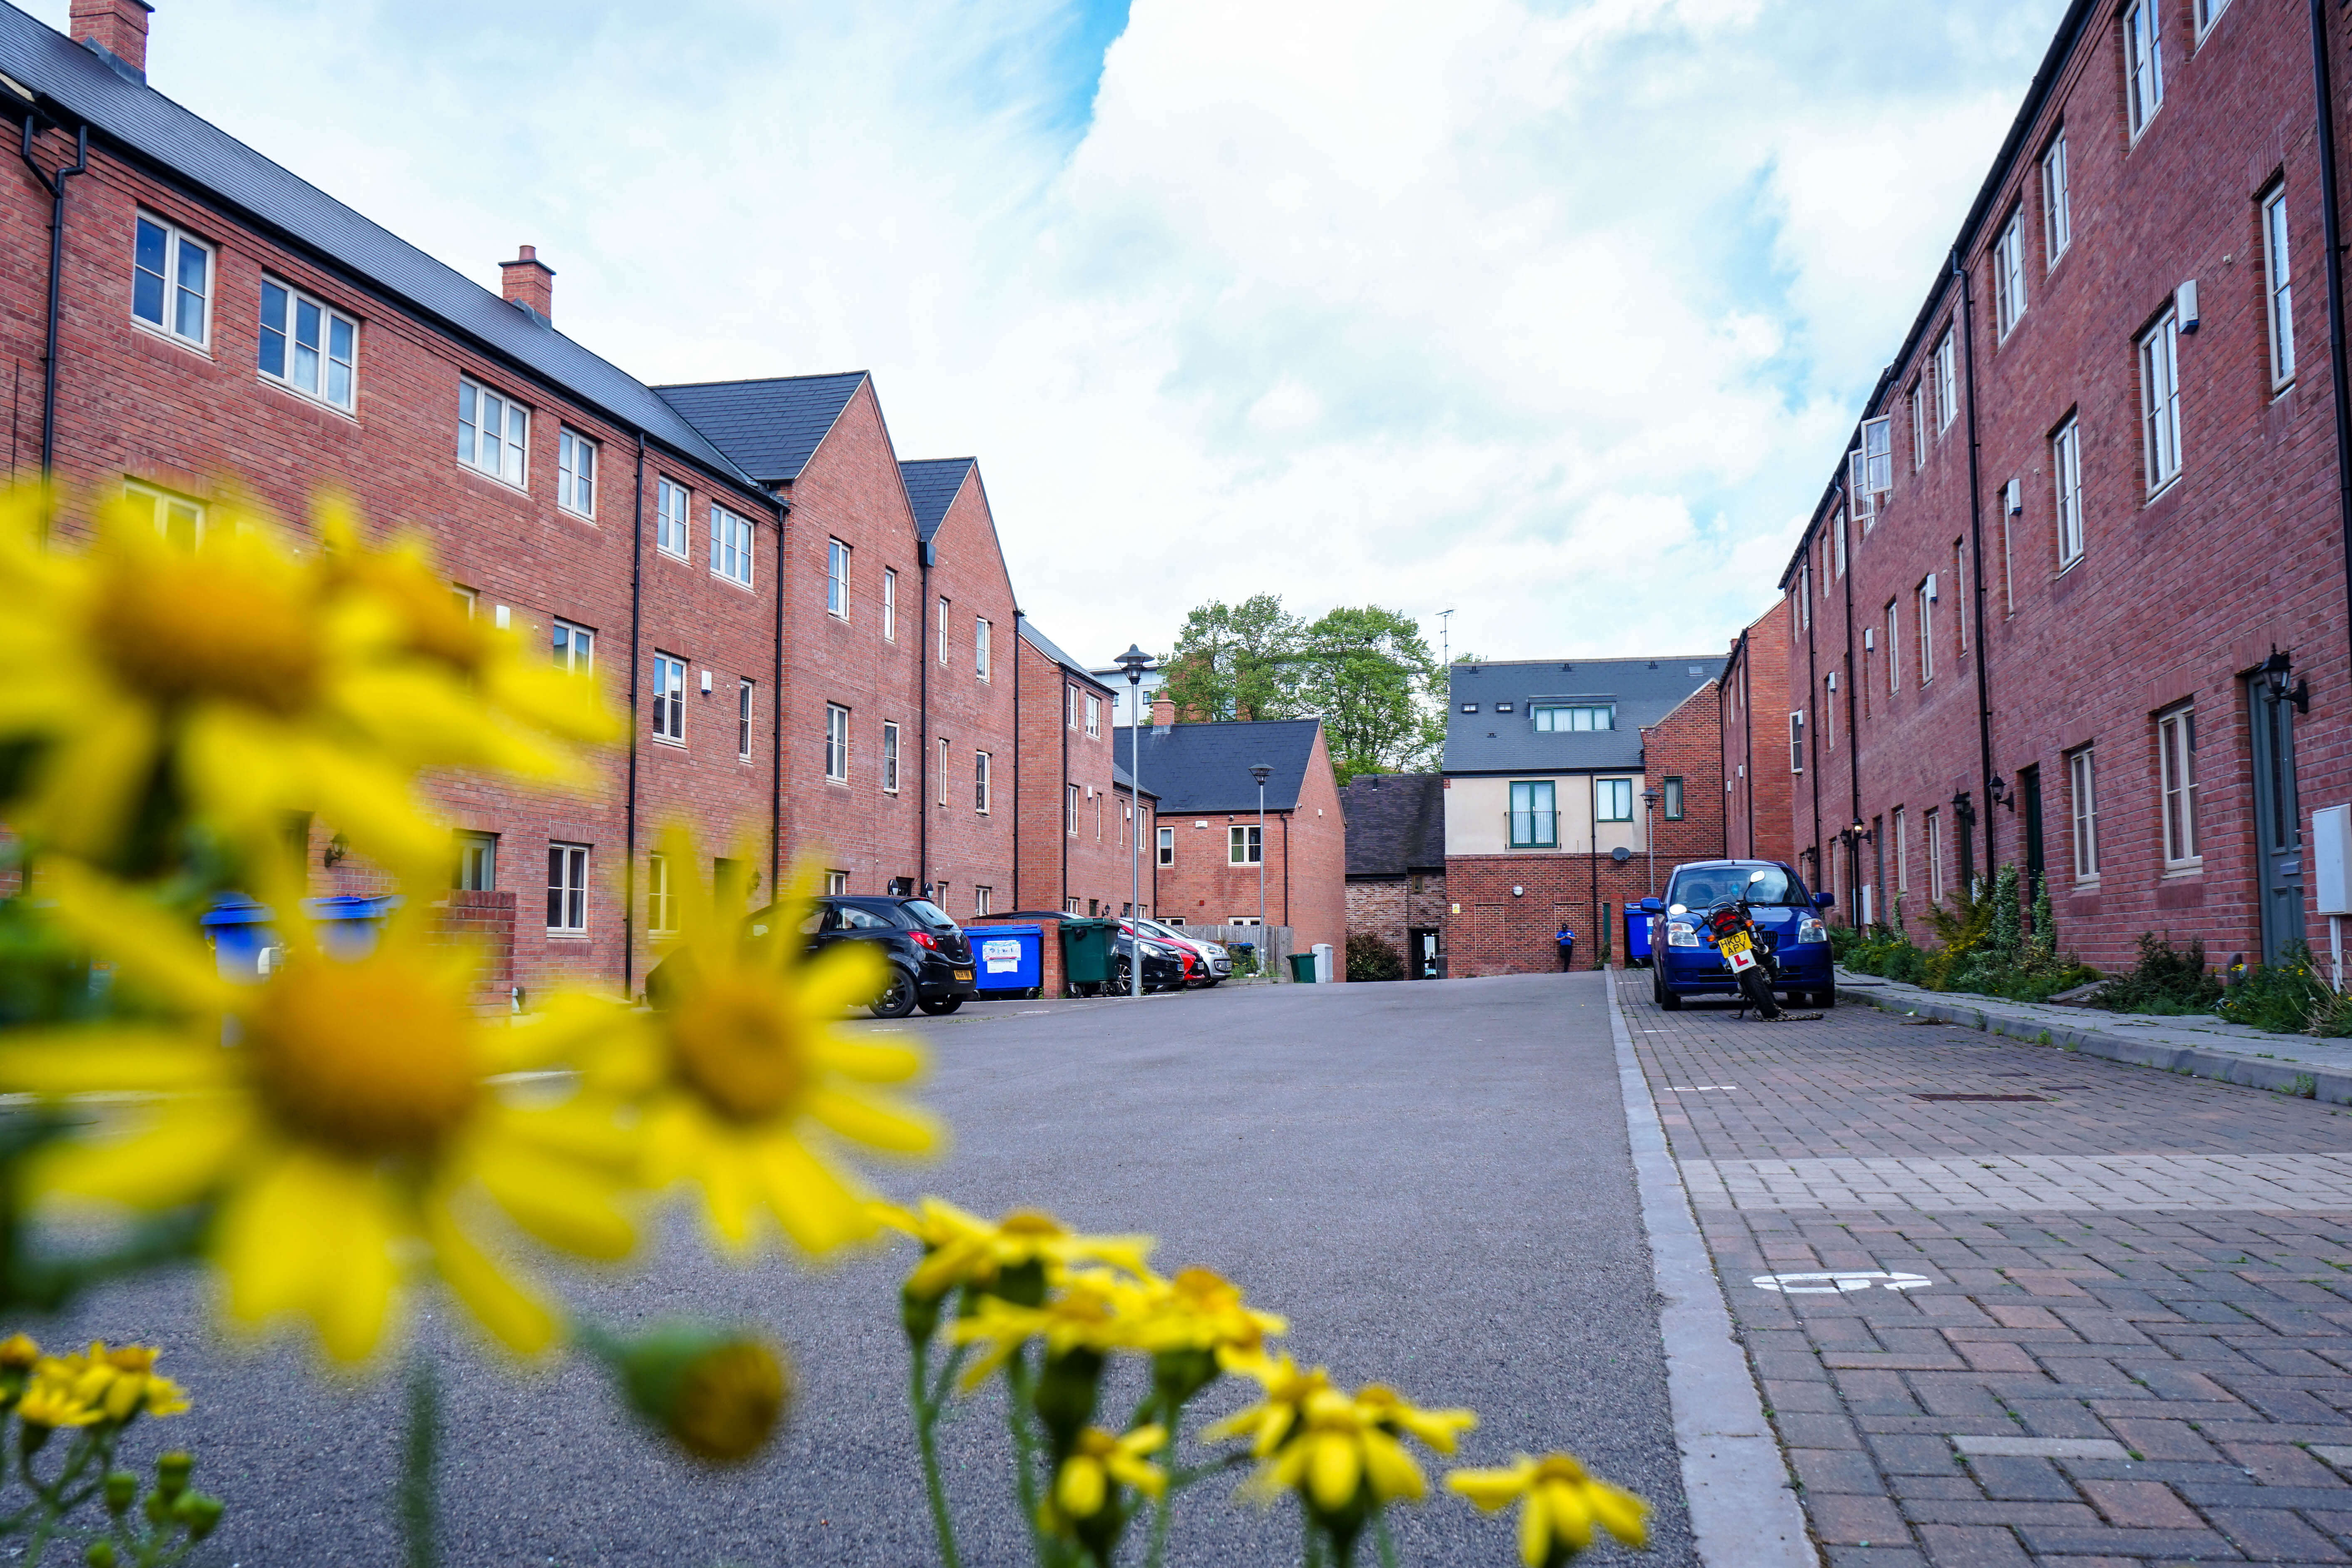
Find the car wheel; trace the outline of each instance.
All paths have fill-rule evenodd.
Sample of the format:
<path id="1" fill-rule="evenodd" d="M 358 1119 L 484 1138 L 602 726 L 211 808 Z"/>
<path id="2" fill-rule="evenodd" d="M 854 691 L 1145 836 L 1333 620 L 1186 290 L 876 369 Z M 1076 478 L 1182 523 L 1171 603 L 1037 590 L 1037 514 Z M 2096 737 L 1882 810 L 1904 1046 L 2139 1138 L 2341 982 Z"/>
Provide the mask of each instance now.
<path id="1" fill-rule="evenodd" d="M 1128 995 L 1132 988 L 1129 966 L 1124 959 L 1114 960 L 1109 979 L 1105 984 L 1102 994 Z"/>
<path id="2" fill-rule="evenodd" d="M 912 976 L 893 965 L 889 984 L 869 1005 L 870 1012 L 877 1018 L 901 1018 L 912 1012 L 917 1005 L 917 990 Z"/>
<path id="3" fill-rule="evenodd" d="M 1681 1011 L 1685 1001 L 1680 995 L 1670 989 L 1662 987 L 1658 999 L 1662 1010 L 1669 1012 Z"/>
<path id="4" fill-rule="evenodd" d="M 928 1016 L 941 1016 L 953 1014 L 962 1005 L 964 998 L 961 996 L 950 996 L 942 998 L 920 1001 L 919 1005 L 921 1011 Z"/>
<path id="5" fill-rule="evenodd" d="M 1836 989 L 1832 986 L 1817 991 L 1812 994 L 1812 1005 L 1818 1009 L 1826 1010 L 1834 1008 L 1836 1001 Z"/>
<path id="6" fill-rule="evenodd" d="M 1654 1002 L 1663 1006 L 1665 994 L 1663 973 L 1653 967 L 1651 977 Z"/>

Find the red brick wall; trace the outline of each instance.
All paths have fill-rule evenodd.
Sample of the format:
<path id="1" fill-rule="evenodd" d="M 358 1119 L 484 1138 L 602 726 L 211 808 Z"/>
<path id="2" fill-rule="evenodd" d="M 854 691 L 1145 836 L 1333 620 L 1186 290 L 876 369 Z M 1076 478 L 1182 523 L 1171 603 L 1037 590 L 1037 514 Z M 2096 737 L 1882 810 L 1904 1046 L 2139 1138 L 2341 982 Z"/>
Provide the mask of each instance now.
<path id="1" fill-rule="evenodd" d="M 1108 689 L 1081 673 L 1072 672 L 1024 640 L 1018 644 L 1021 662 L 1020 853 L 1019 908 L 1057 910 L 1074 896 L 1083 915 L 1090 900 L 1097 912 L 1116 913 L 1129 903 L 1133 877 L 1125 837 L 1124 795 L 1114 792 Z M 1074 784 L 1079 790 L 1078 831 L 1068 832 L 1065 790 Z M 1100 699 L 1098 734 L 1086 731 L 1084 696 L 1089 693 Z M 1153 905 L 1150 851 L 1151 819 L 1146 800 L 1145 904 Z M 1071 721 L 1068 690 L 1075 686 L 1080 693 L 1075 722 Z"/>
<path id="2" fill-rule="evenodd" d="M 960 920 L 975 912 L 975 888 L 990 887 L 992 910 L 1012 910 L 1014 824 L 1014 600 L 976 464 L 950 504 L 934 537 L 938 562 L 931 574 L 932 617 L 940 596 L 950 600 L 948 660 L 939 661 L 935 619 L 929 635 L 931 782 L 927 877 L 941 885 L 947 910 Z M 979 751 L 991 755 L 990 810 L 979 812 L 974 770 Z M 990 622 L 990 671 L 984 680 L 979 673 L 976 652 L 977 621 L 983 616 Z M 950 742 L 950 763 L 941 805 L 937 740 Z"/>
<path id="3" fill-rule="evenodd" d="M 2215 958 L 2260 950 L 2248 706 L 2241 680 L 2276 646 L 2312 679 L 2311 712 L 2297 721 L 2300 814 L 2352 797 L 2347 689 L 2340 676 L 2347 635 L 2307 14 L 2300 6 L 2237 4 L 2223 10 L 2208 37 L 2169 57 L 2165 102 L 2136 141 L 2126 129 L 2116 16 L 2095 12 L 1967 253 L 1980 476 L 1984 604 L 1943 587 L 1933 681 L 1920 679 L 1914 587 L 1930 571 L 1952 584 L 1954 542 L 1970 537 L 1966 411 L 1916 458 L 1902 393 L 1959 308 L 1948 287 L 1892 378 L 1895 488 L 1874 527 L 1852 542 L 1853 667 L 1845 663 L 1847 582 L 1824 570 L 1822 526 L 1809 542 L 1817 586 L 1810 655 L 1801 639 L 1792 663 L 1790 705 L 1830 668 L 1844 670 L 1866 702 L 1854 744 L 1822 756 L 1820 821 L 1800 791 L 1800 837 L 1827 855 L 1857 784 L 1863 818 L 1884 826 L 1898 805 L 1908 817 L 1907 924 L 1925 937 L 1924 812 L 1944 816 L 1948 879 L 1958 874 L 1953 796 L 1967 790 L 1979 815 L 1975 863 L 2013 860 L 2021 855 L 2021 818 L 1988 802 L 1979 750 L 1979 706 L 1990 708 L 1993 771 L 2014 784 L 2025 767 L 2039 769 L 2061 945 L 2105 970 L 2128 966 L 2138 932 L 2202 938 Z M 2145 492 L 2135 338 L 2185 279 L 2199 280 L 2201 330 L 2179 341 L 2184 466 L 2179 481 L 2152 500 Z M 2154 715 L 2184 700 L 2197 704 L 2202 868 L 2167 874 L 2160 839 Z M 2293 388 L 2273 395 L 2256 198 L 2283 173 L 2292 228 L 2297 375 Z M 2058 562 L 2049 435 L 2071 411 L 2081 430 L 2086 552 L 2069 570 Z M 2063 758 L 2084 744 L 2096 745 L 2101 875 L 2076 888 Z M 2028 310 L 1998 342 L 1988 251 L 2012 201 L 2023 200 Z M 2066 130 L 2074 217 L 2072 247 L 2045 272 L 2039 153 L 2062 121 Z M 1900 605 L 1902 689 L 1887 692 L 1885 605 Z M 1891 829 L 1862 847 L 1863 874 L 1895 881 Z M 1984 637 L 1987 692 L 1958 638 L 1964 606 L 1970 637 Z M 1999 495 L 2011 478 L 2021 482 L 2022 515 L 2005 518 Z M 2168 32 L 2191 37 L 2186 5 L 2167 5 Z M 2342 12 L 2328 7 L 2340 69 Z M 1864 626 L 1883 646 L 1860 652 Z"/>
<path id="4" fill-rule="evenodd" d="M 1325 942 L 1343 952 L 1348 921 L 1344 819 L 1325 741 L 1319 728 L 1313 742 L 1296 810 L 1267 812 L 1264 833 L 1265 918 L 1268 924 L 1293 927 L 1298 952 Z M 1255 813 L 1171 814 L 1166 822 L 1175 832 L 1175 863 L 1159 872 L 1161 912 L 1194 923 L 1222 923 L 1235 915 L 1255 917 L 1260 902 L 1258 867 L 1230 864 L 1230 826 L 1254 824 Z"/>
<path id="5" fill-rule="evenodd" d="M 1733 857 L 1791 859 L 1795 854 L 1789 718 L 1782 700 L 1789 685 L 1789 641 L 1786 616 L 1776 607 L 1749 626 L 1733 647 L 1717 706 L 1722 717 L 1719 771 L 1729 788 L 1724 792 L 1725 852 Z"/>
<path id="6" fill-rule="evenodd" d="M 1441 872 L 1412 876 L 1350 879 L 1347 884 L 1349 932 L 1367 931 L 1385 938 L 1411 964 L 1413 955 L 1407 934 L 1412 928 L 1427 927 L 1444 931 L 1446 906 L 1445 878 Z"/>

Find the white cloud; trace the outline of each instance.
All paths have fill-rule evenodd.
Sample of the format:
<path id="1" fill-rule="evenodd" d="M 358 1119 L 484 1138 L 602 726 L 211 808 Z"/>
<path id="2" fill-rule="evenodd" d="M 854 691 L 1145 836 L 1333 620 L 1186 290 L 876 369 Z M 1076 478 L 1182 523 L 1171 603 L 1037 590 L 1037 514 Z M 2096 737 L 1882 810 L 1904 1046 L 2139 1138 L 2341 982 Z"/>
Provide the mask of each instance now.
<path id="1" fill-rule="evenodd" d="M 487 15 L 477 5 L 162 0 L 151 50 L 157 86 L 486 284 L 522 240 L 558 267 L 558 321 L 647 381 L 872 368 L 903 456 L 980 454 L 1024 608 L 1076 652 L 1167 644 L 1192 603 L 1272 589 L 1303 611 L 1370 599 L 1421 614 L 1454 607 L 1454 643 L 1494 657 L 1693 651 L 1719 646 L 1760 608 L 1879 364 L 1896 348 L 2055 22 L 2061 0 L 1978 0 L 1944 16 L 1907 0 L 1140 0 L 1105 60 L 1090 121 L 1083 16 L 1049 0 L 850 7 L 681 0 L 660 7 L 522 1 Z"/>

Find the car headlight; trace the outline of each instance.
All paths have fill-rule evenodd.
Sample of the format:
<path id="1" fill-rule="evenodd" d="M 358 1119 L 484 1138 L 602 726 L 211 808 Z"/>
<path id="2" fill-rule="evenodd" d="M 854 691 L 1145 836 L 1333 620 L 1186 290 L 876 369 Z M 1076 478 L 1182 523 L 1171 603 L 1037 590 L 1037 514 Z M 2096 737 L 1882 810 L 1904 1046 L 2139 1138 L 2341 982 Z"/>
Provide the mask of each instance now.
<path id="1" fill-rule="evenodd" d="M 1668 921 L 1665 928 L 1667 944 L 1671 946 L 1697 948 L 1702 944 L 1696 928 L 1690 923 L 1679 921 Z"/>
<path id="2" fill-rule="evenodd" d="M 1801 919 L 1798 923 L 1795 939 L 1798 943 L 1814 943 L 1826 942 L 1829 939 L 1825 924 L 1818 917 L 1807 916 Z"/>

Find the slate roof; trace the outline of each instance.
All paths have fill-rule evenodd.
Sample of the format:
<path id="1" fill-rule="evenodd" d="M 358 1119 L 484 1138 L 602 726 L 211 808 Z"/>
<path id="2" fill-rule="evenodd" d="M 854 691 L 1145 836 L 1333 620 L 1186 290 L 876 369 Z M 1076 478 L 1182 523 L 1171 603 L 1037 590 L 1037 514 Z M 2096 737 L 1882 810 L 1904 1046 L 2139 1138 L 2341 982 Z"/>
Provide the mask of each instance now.
<path id="1" fill-rule="evenodd" d="M 1113 781 L 1115 787 L 1126 788 L 1133 794 L 1133 779 L 1123 763 L 1113 762 Z M 1141 792 L 1144 798 L 1156 801 L 1160 799 L 1159 792 L 1147 788 Z"/>
<path id="2" fill-rule="evenodd" d="M 508 301 L 370 220 L 12 5 L 0 2 L 0 72 L 34 89 L 117 149 L 340 273 L 360 286 L 510 363 L 622 424 L 643 429 L 652 440 L 749 489 L 751 477 L 652 389 L 558 331 L 542 319 Z"/>
<path id="3" fill-rule="evenodd" d="M 1016 620 L 1020 636 L 1046 657 L 1062 666 L 1067 673 L 1077 675 L 1108 693 L 1112 689 L 1090 673 L 1084 665 L 1076 661 L 1035 628 L 1034 621 L 1023 615 Z"/>
<path id="4" fill-rule="evenodd" d="M 1160 731 L 1146 727 L 1140 742 L 1140 768 L 1146 793 L 1158 795 L 1163 815 L 1256 810 L 1259 794 L 1250 766 L 1262 762 L 1271 766 L 1265 788 L 1265 809 L 1288 811 L 1297 807 L 1320 720 L 1300 720 L 1181 723 Z M 1129 756 L 1129 729 L 1122 725 L 1110 731 L 1118 759 Z"/>
<path id="5" fill-rule="evenodd" d="M 901 461 L 899 467 L 921 541 L 931 541 L 976 460 L 969 457 L 945 459 Z"/>
<path id="6" fill-rule="evenodd" d="M 1449 669 L 1450 696 L 1443 769 L 1447 773 L 1549 773 L 1638 768 L 1642 763 L 1641 727 L 1657 722 L 1713 678 L 1722 656 L 1712 653 L 1647 659 L 1541 660 L 1454 665 Z M 1610 700 L 1616 704 L 1615 729 L 1601 731 L 1537 732 L 1528 701 L 1547 699 Z M 1477 704 L 1475 714 L 1462 711 L 1467 703 Z M 1510 703 L 1510 711 L 1498 711 L 1497 703 Z"/>
<path id="7" fill-rule="evenodd" d="M 1443 774 L 1429 773 L 1360 775 L 1339 792 L 1346 824 L 1347 875 L 1350 878 L 1402 877 L 1414 871 L 1444 871 L 1445 863 Z"/>
<path id="8" fill-rule="evenodd" d="M 668 385 L 655 388 L 660 397 L 746 471 L 765 483 L 789 482 L 797 479 L 869 373 L 858 371 L 837 374 Z"/>

